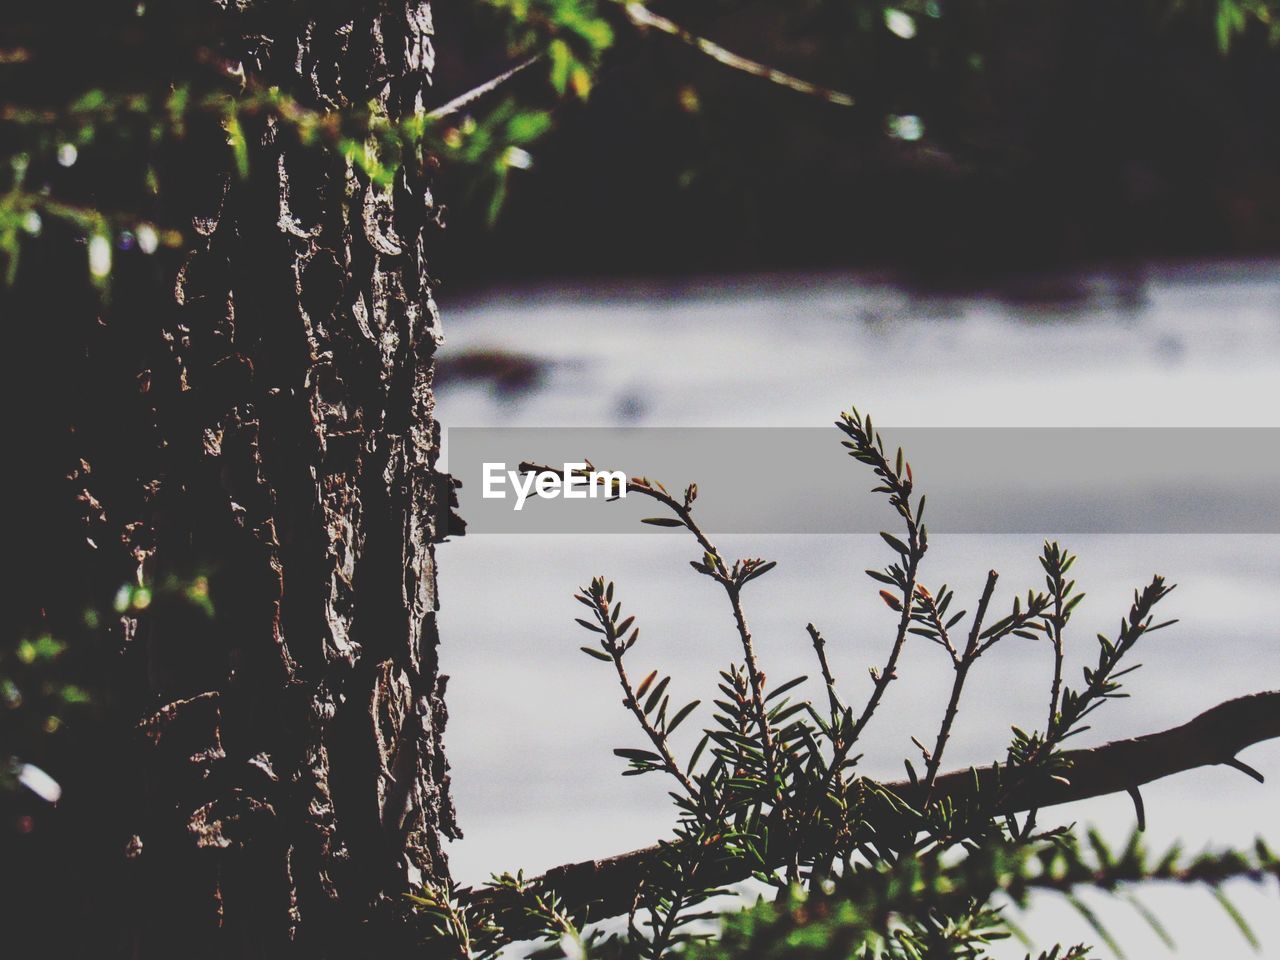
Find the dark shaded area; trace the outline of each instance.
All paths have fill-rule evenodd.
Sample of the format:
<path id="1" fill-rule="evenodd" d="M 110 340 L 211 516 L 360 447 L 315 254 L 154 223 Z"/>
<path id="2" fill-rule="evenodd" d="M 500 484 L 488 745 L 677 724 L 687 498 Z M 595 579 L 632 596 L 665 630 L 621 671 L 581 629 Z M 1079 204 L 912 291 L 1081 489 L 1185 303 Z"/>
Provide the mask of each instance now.
<path id="1" fill-rule="evenodd" d="M 928 283 L 977 284 L 994 275 L 1102 260 L 1262 254 L 1280 249 L 1280 57 L 1260 29 L 1236 39 L 1228 55 L 1218 51 L 1211 4 L 1172 7 L 1139 2 L 943 3 L 935 19 L 910 4 L 919 33 L 905 41 L 885 29 L 882 4 L 781 0 L 654 3 L 653 7 L 728 48 L 858 96 L 855 108 L 837 107 L 729 69 L 664 35 L 642 36 L 620 19 L 617 44 L 589 103 L 557 106 L 558 128 L 534 149 L 535 168 L 513 173 L 509 198 L 495 231 L 485 228 L 483 199 L 468 195 L 467 171 L 447 171 L 438 193 L 451 206 L 449 240 L 434 270 L 449 286 L 481 286 L 498 279 L 830 267 L 887 267 Z M 478 39 L 459 41 L 458 12 L 441 8 L 441 101 L 505 67 Z M 925 136 L 914 143 L 888 136 L 887 117 L 907 114 L 921 117 Z M 524 94 L 543 86 L 539 65 L 517 82 Z"/>

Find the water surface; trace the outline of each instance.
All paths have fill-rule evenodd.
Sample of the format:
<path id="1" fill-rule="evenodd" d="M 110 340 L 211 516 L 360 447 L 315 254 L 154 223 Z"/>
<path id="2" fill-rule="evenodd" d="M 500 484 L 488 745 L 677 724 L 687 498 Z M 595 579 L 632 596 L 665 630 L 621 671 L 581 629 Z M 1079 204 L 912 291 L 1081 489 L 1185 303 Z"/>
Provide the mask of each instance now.
<path id="1" fill-rule="evenodd" d="M 852 402 L 873 413 L 891 443 L 893 426 L 1280 426 L 1280 262 L 1157 265 L 1019 281 L 977 294 L 913 290 L 861 275 L 779 276 L 506 289 L 454 303 L 444 294 L 447 363 L 458 364 L 439 392 L 439 416 L 447 426 L 813 426 L 828 423 Z M 687 567 L 697 550 L 676 536 L 466 536 L 439 548 L 444 670 L 451 675 L 448 744 L 464 840 L 450 847 L 455 876 L 468 883 L 517 866 L 530 871 L 646 845 L 669 831 L 672 813 L 658 776 L 624 779 L 613 747 L 641 745 L 607 666 L 583 656 L 571 593 L 596 573 L 611 576 L 643 629 L 634 667 L 674 672 L 676 697 L 711 699 L 716 670 L 739 655 L 722 594 Z M 1080 745 L 1162 729 L 1232 696 L 1280 686 L 1280 639 L 1274 607 L 1280 592 L 1280 536 L 1093 535 L 1070 539 L 1086 600 L 1073 623 L 1072 670 L 1094 656 L 1093 633 L 1113 630 L 1134 588 L 1159 571 L 1181 585 L 1165 604 L 1183 623 L 1145 641 L 1130 699 L 1108 705 Z M 803 627 L 811 620 L 823 630 L 845 697 L 855 702 L 871 688 L 866 668 L 883 660 L 895 621 L 861 570 L 890 560 L 877 536 L 735 536 L 721 539 L 722 553 L 777 558 L 779 567 L 750 590 L 746 601 L 767 673 L 776 680 L 815 672 Z M 1181 775 L 1144 788 L 1151 845 L 1246 843 L 1258 832 L 1280 845 L 1280 743 L 1253 747 L 1243 758 L 1271 776 L 1264 787 L 1225 767 Z M 1011 639 L 982 660 L 966 695 L 945 767 L 982 762 L 1001 754 L 1012 724 L 1043 727 L 1049 662 L 1045 645 Z M 931 741 L 950 677 L 943 653 L 925 641 L 908 648 L 896 683 L 866 738 L 865 770 L 898 778 L 913 735 Z M 936 536 L 922 576 L 974 597 L 989 566 L 1001 571 L 1003 596 L 1041 584 L 1036 558 L 1045 530 L 1025 535 Z M 1207 893 L 1155 889 L 1143 899 L 1166 920 L 1184 955 L 1252 956 Z M 1135 823 L 1131 804 L 1123 795 L 1059 809 L 1058 820 L 1094 824 L 1121 840 Z M 1088 897 L 1134 957 L 1170 955 L 1130 908 Z M 1098 940 L 1059 900 L 1045 897 L 1021 924 L 1040 939 Z M 1231 891 L 1274 957 L 1280 957 L 1280 911 L 1273 888 Z M 849 463 L 850 497 L 866 497 L 870 479 Z M 1017 944 L 999 955 L 1023 956 Z"/>

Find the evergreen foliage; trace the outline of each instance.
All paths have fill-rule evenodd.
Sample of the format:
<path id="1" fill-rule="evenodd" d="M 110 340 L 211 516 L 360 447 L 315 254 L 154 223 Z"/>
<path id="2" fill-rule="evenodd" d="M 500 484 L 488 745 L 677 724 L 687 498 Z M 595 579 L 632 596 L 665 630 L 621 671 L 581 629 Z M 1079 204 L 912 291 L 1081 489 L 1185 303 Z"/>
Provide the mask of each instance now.
<path id="1" fill-rule="evenodd" d="M 742 656 L 720 671 L 705 732 L 687 758 L 676 756 L 669 734 L 697 712 L 702 701 L 678 699 L 671 675 L 628 670 L 641 636 L 635 616 L 625 613 L 616 584 L 598 575 L 575 595 L 589 615 L 576 621 L 593 639 L 582 652 L 610 665 L 646 743 L 614 751 L 629 764 L 623 775 L 659 774 L 670 778 L 677 819 L 674 836 L 658 845 L 630 899 L 626 934 L 582 927 L 614 911 L 587 892 L 579 909 L 569 906 L 551 877 L 535 881 L 504 873 L 485 891 L 426 888 L 411 899 L 427 920 L 432 942 L 449 944 L 459 957 L 494 957 L 512 941 L 540 937 L 552 943 L 540 956 L 658 958 L 679 955 L 710 958 L 928 958 L 984 956 L 985 945 L 1016 933 L 1007 906 L 1024 906 L 1035 889 L 1063 894 L 1118 954 L 1116 943 L 1076 893 L 1087 888 L 1116 892 L 1150 881 L 1208 886 L 1251 944 L 1254 935 L 1222 889 L 1229 879 L 1280 879 L 1280 862 L 1260 839 L 1252 851 L 1229 851 L 1188 859 L 1176 848 L 1153 858 L 1142 843 L 1142 797 L 1132 788 L 1140 824 L 1122 851 L 1112 852 L 1095 831 L 1081 839 L 1066 825 L 1037 830 L 1037 809 L 1015 799 L 1052 782 L 1070 784 L 1076 769 L 1062 747 L 1106 701 L 1122 696 L 1133 649 L 1174 620 L 1156 621 L 1155 610 L 1174 588 L 1158 575 L 1137 591 L 1112 636 L 1097 635 L 1097 658 L 1075 686 L 1063 676 L 1067 627 L 1083 595 L 1069 576 L 1077 558 L 1054 541 L 1043 546 L 1044 589 L 1013 593 L 1004 614 L 995 613 L 998 573 L 991 571 L 971 613 L 953 609 L 954 590 L 926 588 L 920 570 L 929 546 L 924 497 L 901 448 L 891 455 L 871 419 L 853 409 L 837 422 L 848 454 L 876 477 L 873 492 L 885 496 L 901 520 L 900 532 L 880 534 L 892 557 L 886 566 L 865 571 L 899 621 L 884 668 L 872 671 L 874 690 L 862 706 L 849 705 L 833 678 L 819 629 L 807 626 L 823 691 L 817 704 L 801 697 L 806 675 L 771 684 L 758 659 L 743 603 L 744 588 L 776 565 L 758 558 L 731 561 L 723 557 L 695 520 L 696 485 L 675 496 L 657 481 L 634 477 L 626 491 L 660 503 L 667 513 L 643 522 L 687 530 L 702 555 L 689 564 L 725 595 Z M 1005 757 L 967 775 L 940 778 L 942 759 L 971 668 L 997 643 L 1046 641 L 1052 657 L 1044 730 L 1015 729 Z M 923 639 L 939 646 L 954 668 L 954 680 L 935 742 L 904 762 L 908 781 L 887 785 L 858 772 L 857 748 L 896 672 L 904 646 Z M 772 889 L 772 896 L 714 923 L 737 882 Z M 1087 947 L 1058 945 L 1040 956 L 1045 960 L 1087 957 Z M 1135 901 L 1135 909 L 1167 939 L 1157 919 Z"/>

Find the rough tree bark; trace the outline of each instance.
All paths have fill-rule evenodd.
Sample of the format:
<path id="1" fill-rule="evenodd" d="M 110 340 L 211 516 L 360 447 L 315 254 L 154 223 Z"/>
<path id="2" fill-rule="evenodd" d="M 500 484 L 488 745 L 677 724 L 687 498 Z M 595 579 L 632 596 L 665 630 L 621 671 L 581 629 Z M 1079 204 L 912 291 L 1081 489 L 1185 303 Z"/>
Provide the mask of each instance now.
<path id="1" fill-rule="evenodd" d="M 94 800 L 70 788 L 62 817 L 79 839 L 29 855 L 20 895 L 45 927 L 24 941 L 66 956 L 353 957 L 404 949 L 411 939 L 398 894 L 420 878 L 448 876 L 441 838 L 456 835 L 443 743 L 445 678 L 438 673 L 434 544 L 450 531 L 452 482 L 435 468 L 440 443 L 432 396 L 433 358 L 442 333 L 427 271 L 427 248 L 438 221 L 425 156 L 407 155 L 394 189 L 376 188 L 333 151 L 295 148 L 288 129 L 267 119 L 247 123 L 249 173 L 237 176 L 221 138 L 195 130 L 161 161 L 162 204 L 189 219 L 194 245 L 170 271 L 121 264 L 109 310 L 73 274 L 84 259 L 29 261 L 11 305 L 31 321 L 5 366 L 27 404 L 18 442 L 33 444 L 24 483 L 32 514 L 16 521 L 35 558 L 18 579 L 23 599 L 55 621 L 70 581 L 99 601 L 128 581 L 153 587 L 153 601 L 121 616 L 108 685 L 119 738 L 104 730 L 101 756 L 85 762 Z M 423 109 L 434 60 L 431 10 L 420 0 L 194 0 L 178 6 L 219 31 L 204 41 L 252 84 L 276 84 L 309 105 L 335 111 L 369 105 L 394 117 Z M 215 615 L 208 617 L 165 586 L 207 582 Z M 88 912 L 85 930 L 55 924 Z"/>

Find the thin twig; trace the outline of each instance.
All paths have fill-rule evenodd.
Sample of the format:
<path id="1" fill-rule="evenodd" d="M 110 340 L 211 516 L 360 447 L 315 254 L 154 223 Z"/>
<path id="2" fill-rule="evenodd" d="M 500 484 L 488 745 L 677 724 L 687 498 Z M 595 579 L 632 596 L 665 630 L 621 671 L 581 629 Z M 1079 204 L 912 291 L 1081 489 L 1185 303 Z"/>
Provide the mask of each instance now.
<path id="1" fill-rule="evenodd" d="M 762 750 L 769 775 L 776 782 L 779 777 L 776 750 L 765 704 L 763 674 L 760 668 L 753 641 L 740 600 L 740 583 L 734 580 L 714 545 L 693 519 L 690 502 L 680 502 L 659 485 L 651 483 L 646 478 L 628 478 L 625 487 L 627 493 L 636 493 L 654 500 L 666 506 L 694 537 L 713 564 L 708 570 L 708 575 L 722 586 L 730 602 L 744 657 L 751 689 L 752 712 L 760 732 Z M 519 466 L 522 472 L 552 473 L 564 477 L 564 469 L 525 461 Z"/>
<path id="2" fill-rule="evenodd" d="M 681 769 L 670 749 L 667 737 L 648 720 L 627 675 L 622 658 L 623 653 L 622 645 L 613 640 L 609 651 L 625 695 L 624 704 L 634 715 L 651 742 L 662 758 L 669 773 L 678 780 L 690 796 L 697 796 L 697 791 L 691 780 Z"/>
<path id="3" fill-rule="evenodd" d="M 951 729 L 958 711 L 959 700 L 970 668 L 980 654 L 979 640 L 983 623 L 999 574 L 994 570 L 990 570 L 977 608 L 964 651 L 958 659 L 954 660 L 955 675 L 949 700 L 934 748 L 929 757 L 924 785 L 926 797 L 930 798 Z"/>
<path id="4" fill-rule="evenodd" d="M 489 93 L 493 91 L 545 57 L 545 53 L 539 53 L 527 58 L 510 69 L 482 84 L 456 97 L 426 114 L 427 120 L 439 120 L 454 115 Z"/>
<path id="5" fill-rule="evenodd" d="M 1054 654 L 1054 667 L 1046 732 L 1046 737 L 1052 736 L 1057 722 L 1062 682 L 1064 659 L 1063 629 L 1064 625 L 1063 610 L 1063 599 L 1061 591 L 1061 583 L 1056 583 L 1054 591 L 1054 614 L 1050 621 L 1050 638 Z"/>
<path id="6" fill-rule="evenodd" d="M 776 780 L 779 773 L 774 742 L 765 706 L 764 680 L 740 598 L 740 584 L 734 581 L 714 545 L 693 519 L 690 507 L 678 501 L 659 486 L 653 485 L 642 479 L 627 482 L 627 491 L 638 493 L 660 502 L 675 514 L 715 564 L 711 575 L 724 589 L 729 600 L 743 653 L 751 689 L 752 707 L 761 736 L 762 750 L 770 776 Z"/>
<path id="7" fill-rule="evenodd" d="M 924 622 L 937 633 L 935 641 L 947 651 L 953 663 L 958 662 L 959 654 L 950 637 L 949 630 L 936 600 L 923 585 L 917 585 L 916 590 L 917 605 Z"/>
<path id="8" fill-rule="evenodd" d="M 904 588 L 901 614 L 891 651 L 883 669 L 875 676 L 873 692 L 855 726 L 850 741 L 850 746 L 859 738 L 871 720 L 889 685 L 897 677 L 896 667 L 909 632 L 911 600 L 917 584 L 916 578 L 922 553 L 919 549 L 916 524 L 908 518 L 909 546 L 911 551 L 906 568 L 906 584 Z"/>
<path id="9" fill-rule="evenodd" d="M 802 94 L 814 96 L 839 106 L 853 106 L 855 102 L 851 95 L 807 81 L 772 67 L 736 54 L 709 40 L 697 35 L 666 17 L 653 12 L 636 0 L 624 0 L 624 9 L 631 22 L 638 27 L 656 29 L 673 37 L 707 55 L 723 65 L 767 80 Z"/>
<path id="10" fill-rule="evenodd" d="M 826 641 L 814 625 L 810 623 L 805 626 L 811 639 L 815 654 L 819 662 L 821 672 L 828 695 L 833 725 L 842 712 L 840 700 L 836 688 L 836 681 L 831 671 L 825 649 Z"/>

